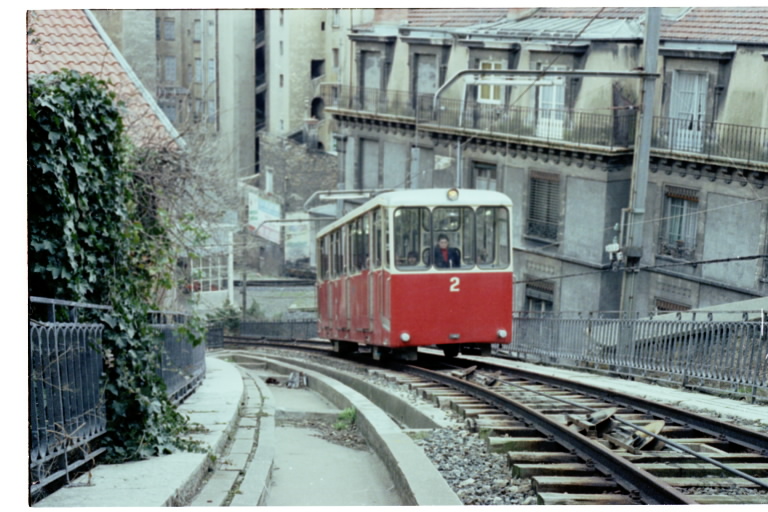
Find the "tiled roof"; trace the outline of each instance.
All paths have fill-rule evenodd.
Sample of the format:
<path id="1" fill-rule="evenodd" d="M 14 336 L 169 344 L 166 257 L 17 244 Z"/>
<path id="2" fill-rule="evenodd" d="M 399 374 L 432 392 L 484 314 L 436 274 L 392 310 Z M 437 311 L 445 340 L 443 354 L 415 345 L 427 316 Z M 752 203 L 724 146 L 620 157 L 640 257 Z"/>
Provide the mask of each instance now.
<path id="1" fill-rule="evenodd" d="M 680 18 L 662 16 L 660 36 L 662 40 L 689 40 L 750 43 L 768 43 L 768 7 L 753 6 L 751 7 L 694 7 L 678 13 Z M 532 16 L 539 18 L 590 18 L 594 16 L 601 18 L 622 18 L 631 19 L 645 18 L 647 8 L 625 7 L 607 7 L 602 9 L 598 8 L 549 8 L 541 9 Z"/>
<path id="2" fill-rule="evenodd" d="M 547 20 L 561 20 L 564 28 L 569 22 L 575 27 L 582 27 L 577 20 L 596 18 L 603 22 L 590 25 L 610 27 L 619 25 L 606 24 L 607 20 L 619 20 L 640 21 L 646 18 L 647 7 L 549 7 L 536 9 L 504 8 L 483 8 L 441 9 L 419 8 L 383 10 L 373 25 L 379 22 L 408 22 L 409 26 L 423 28 L 429 27 L 460 28 L 481 25 L 486 30 L 500 29 L 500 33 L 505 33 L 504 28 L 520 29 L 525 37 L 532 30 L 545 37 L 555 32 L 553 26 L 543 31 L 536 27 L 546 28 Z M 754 6 L 750 7 L 717 7 L 669 8 L 662 11 L 660 36 L 662 40 L 687 40 L 747 43 L 768 43 L 768 7 Z M 559 35 L 567 34 L 568 30 L 561 30 Z"/>
<path id="3" fill-rule="evenodd" d="M 125 104 L 123 118 L 128 134 L 135 144 L 145 146 L 165 146 L 178 137 L 176 131 L 154 101 L 148 94 L 119 53 L 100 33 L 83 10 L 42 10 L 28 12 L 27 60 L 27 74 L 45 74 L 64 69 L 76 70 L 82 74 L 90 74 L 109 83 L 111 88 Z"/>
<path id="4" fill-rule="evenodd" d="M 411 26 L 444 27 L 463 27 L 481 23 L 492 22 L 507 16 L 509 9 L 505 8 L 449 8 L 441 9 L 419 8 L 412 8 L 408 10 L 407 22 Z"/>
<path id="5" fill-rule="evenodd" d="M 550 18 L 554 17 L 559 18 L 590 18 L 597 16 L 600 18 L 617 18 L 621 19 L 636 18 L 645 15 L 646 8 L 630 7 L 606 7 L 602 8 L 596 7 L 575 7 L 573 8 L 544 8 L 540 9 L 533 14 L 534 17 L 544 18 L 545 17 Z"/>
<path id="6" fill-rule="evenodd" d="M 662 38 L 673 40 L 695 40 L 768 44 L 768 7 L 760 6 L 751 7 L 696 7 L 680 19 L 665 27 L 661 34 Z"/>

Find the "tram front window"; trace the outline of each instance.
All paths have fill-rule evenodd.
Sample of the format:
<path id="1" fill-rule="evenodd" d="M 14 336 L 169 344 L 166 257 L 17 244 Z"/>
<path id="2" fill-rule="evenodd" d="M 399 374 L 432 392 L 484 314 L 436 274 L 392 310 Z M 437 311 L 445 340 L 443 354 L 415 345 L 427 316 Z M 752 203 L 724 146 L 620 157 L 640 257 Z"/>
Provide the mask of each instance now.
<path id="1" fill-rule="evenodd" d="M 401 270 L 422 270 L 426 269 L 427 260 L 425 260 L 424 248 L 427 247 L 430 239 L 431 221 L 430 211 L 423 207 L 398 208 L 394 214 L 395 260 L 397 268 Z"/>
<path id="2" fill-rule="evenodd" d="M 438 270 L 448 270 L 458 268 L 472 268 L 475 263 L 473 241 L 472 234 L 475 228 L 475 214 L 471 207 L 438 207 L 433 210 L 433 236 L 431 262 Z"/>
<path id="3" fill-rule="evenodd" d="M 507 209 L 498 207 L 481 207 L 477 209 L 476 222 L 476 262 L 480 268 L 506 268 L 510 264 L 509 217 Z"/>
<path id="4" fill-rule="evenodd" d="M 475 210 L 470 207 L 437 207 L 432 211 L 423 207 L 404 207 L 396 210 L 394 214 L 395 261 L 398 270 L 425 270 L 431 267 L 441 271 L 455 269 L 469 270 L 477 266 L 482 269 L 505 268 L 510 264 L 509 215 L 508 209 L 501 207 L 479 207 Z"/>

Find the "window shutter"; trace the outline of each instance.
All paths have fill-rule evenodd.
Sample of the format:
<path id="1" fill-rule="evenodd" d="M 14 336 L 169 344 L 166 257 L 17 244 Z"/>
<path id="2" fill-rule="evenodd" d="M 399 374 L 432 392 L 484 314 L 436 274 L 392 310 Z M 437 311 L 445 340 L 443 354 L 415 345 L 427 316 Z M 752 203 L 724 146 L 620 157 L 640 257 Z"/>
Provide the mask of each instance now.
<path id="1" fill-rule="evenodd" d="M 530 193 L 528 223 L 528 234 L 534 236 L 550 239 L 557 239 L 557 235 L 560 213 L 560 181 L 559 176 L 551 174 L 537 172 L 533 171 L 530 177 Z"/>

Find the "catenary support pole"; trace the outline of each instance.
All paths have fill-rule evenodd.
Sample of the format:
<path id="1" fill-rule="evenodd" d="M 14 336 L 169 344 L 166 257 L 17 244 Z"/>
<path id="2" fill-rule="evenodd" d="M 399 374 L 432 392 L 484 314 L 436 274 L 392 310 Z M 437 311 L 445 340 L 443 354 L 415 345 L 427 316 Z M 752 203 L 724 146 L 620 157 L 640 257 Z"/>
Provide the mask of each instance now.
<path id="1" fill-rule="evenodd" d="M 660 7 L 647 8 L 644 48 L 644 71 L 649 74 L 643 78 L 642 97 L 638 119 L 639 126 L 636 133 L 631 182 L 630 204 L 626 211 L 627 224 L 624 229 L 626 239 L 622 241 L 625 261 L 625 270 L 623 277 L 620 309 L 624 315 L 635 312 L 636 307 L 635 298 L 638 269 L 642 257 L 644 218 L 650 157 L 650 147 L 656 86 L 656 78 L 650 75 L 656 71 L 659 43 Z"/>

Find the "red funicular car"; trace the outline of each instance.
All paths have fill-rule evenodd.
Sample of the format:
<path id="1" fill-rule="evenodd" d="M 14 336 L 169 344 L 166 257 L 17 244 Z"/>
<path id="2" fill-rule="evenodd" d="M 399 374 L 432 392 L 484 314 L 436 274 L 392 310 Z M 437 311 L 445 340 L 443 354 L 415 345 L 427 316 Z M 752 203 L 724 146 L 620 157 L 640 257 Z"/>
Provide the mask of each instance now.
<path id="1" fill-rule="evenodd" d="M 454 188 L 405 190 L 385 193 L 375 197 L 322 230 L 317 237 L 319 335 L 332 341 L 336 351 L 354 351 L 361 345 L 371 346 L 374 358 L 379 359 L 384 353 L 392 353 L 403 359 L 415 359 L 418 346 L 440 346 L 446 355 L 456 355 L 460 352 L 488 354 L 493 343 L 510 343 L 512 327 L 512 202 L 500 192 Z"/>

